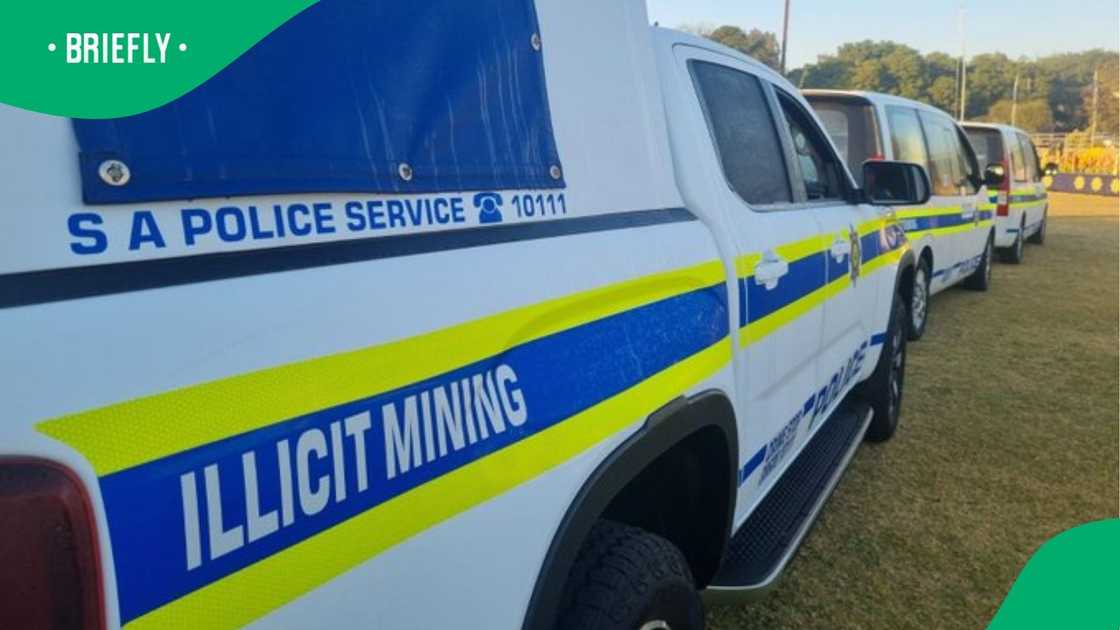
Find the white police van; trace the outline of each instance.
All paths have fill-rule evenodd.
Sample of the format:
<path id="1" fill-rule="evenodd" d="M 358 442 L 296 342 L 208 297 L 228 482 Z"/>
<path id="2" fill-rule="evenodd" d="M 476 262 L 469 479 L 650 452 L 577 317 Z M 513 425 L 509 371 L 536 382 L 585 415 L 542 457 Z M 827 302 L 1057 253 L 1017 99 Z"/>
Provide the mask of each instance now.
<path id="1" fill-rule="evenodd" d="M 989 203 L 984 180 L 968 139 L 948 114 L 926 104 L 887 94 L 857 91 L 805 90 L 804 95 L 813 106 L 842 155 L 856 174 L 864 161 L 883 159 L 915 162 L 927 167 L 933 188 L 931 200 L 920 207 L 901 208 L 894 213 L 905 229 L 918 262 L 911 306 L 910 340 L 920 339 L 927 326 L 931 296 L 958 283 L 975 290 L 987 290 L 990 280 L 993 239 L 992 217 L 994 206 Z"/>
<path id="2" fill-rule="evenodd" d="M 995 244 L 1003 261 L 1014 264 L 1022 263 L 1024 253 L 1024 242 L 1029 241 L 1040 245 L 1045 241 L 1048 197 L 1042 177 L 1055 175 L 1058 171 L 1057 165 L 1049 162 L 1043 169 L 1034 145 L 1027 134 L 1018 128 L 1001 124 L 967 122 L 963 126 L 980 162 L 985 168 L 992 183 L 990 203 L 995 209 Z"/>
<path id="3" fill-rule="evenodd" d="M 918 165 L 881 161 L 861 167 L 871 190 L 858 187 L 795 87 L 764 66 L 707 40 L 649 27 L 642 2 L 447 0 L 423 5 L 321 1 L 295 17 L 209 81 L 165 107 L 124 119 L 72 120 L 1 107 L 0 326 L 3 419 L 0 429 L 0 627 L 129 627 L 629 628 L 702 628 L 701 594 L 732 599 L 767 589 L 783 571 L 861 441 L 889 439 L 898 422 L 905 372 L 905 323 L 916 262 L 901 228 L 872 204 L 921 205 L 929 196 L 929 179 Z"/>

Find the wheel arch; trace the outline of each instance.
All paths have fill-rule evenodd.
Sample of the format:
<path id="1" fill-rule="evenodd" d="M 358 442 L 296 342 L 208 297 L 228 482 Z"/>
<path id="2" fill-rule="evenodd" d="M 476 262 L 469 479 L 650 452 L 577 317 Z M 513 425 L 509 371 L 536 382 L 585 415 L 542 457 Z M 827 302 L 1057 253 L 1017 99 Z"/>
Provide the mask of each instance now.
<path id="1" fill-rule="evenodd" d="M 558 616 L 564 586 L 574 560 L 595 521 L 604 516 L 660 534 L 678 546 L 688 561 L 698 588 L 707 584 L 719 567 L 731 530 L 738 479 L 738 439 L 733 406 L 724 392 L 709 390 L 688 398 L 679 397 L 650 416 L 646 423 L 600 463 L 578 492 L 557 529 L 538 574 L 523 623 L 523 630 L 550 630 Z M 687 527 L 657 522 L 666 515 L 656 508 L 662 505 L 644 500 L 652 489 L 661 497 L 673 496 L 672 492 L 698 492 L 692 510 L 677 510 Z M 682 471 L 686 474 L 671 477 L 678 484 L 667 487 L 662 481 L 666 473 Z"/>
<path id="2" fill-rule="evenodd" d="M 899 261 L 894 283 L 891 299 L 900 294 L 904 296 L 904 303 L 909 315 L 915 270 L 916 270 L 917 259 L 912 248 L 903 254 Z M 930 273 L 932 274 L 932 262 Z M 932 260 L 932 252 L 930 255 Z"/>
<path id="3" fill-rule="evenodd" d="M 918 261 L 923 260 L 927 260 L 929 265 L 929 272 L 931 276 L 935 268 L 934 263 L 935 259 L 932 244 L 927 242 L 923 243 L 921 251 L 917 258 Z"/>

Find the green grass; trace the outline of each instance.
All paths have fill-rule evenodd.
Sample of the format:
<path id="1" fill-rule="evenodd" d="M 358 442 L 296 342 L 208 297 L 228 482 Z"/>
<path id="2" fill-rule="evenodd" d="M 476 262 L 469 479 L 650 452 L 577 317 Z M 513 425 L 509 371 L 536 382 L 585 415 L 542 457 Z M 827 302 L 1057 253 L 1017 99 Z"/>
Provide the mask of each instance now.
<path id="1" fill-rule="evenodd" d="M 933 298 L 930 325 L 922 342 L 911 344 L 902 420 L 894 440 L 862 448 L 786 576 L 768 599 L 740 606 L 713 607 L 707 616 L 710 629 L 876 629 L 985 628 L 1027 559 L 1047 539 L 1078 524 L 1117 515 L 1120 376 L 1118 200 L 1111 198 L 1053 194 L 1046 245 L 1029 245 L 1022 266 L 996 265 L 988 294 L 952 289 Z"/>

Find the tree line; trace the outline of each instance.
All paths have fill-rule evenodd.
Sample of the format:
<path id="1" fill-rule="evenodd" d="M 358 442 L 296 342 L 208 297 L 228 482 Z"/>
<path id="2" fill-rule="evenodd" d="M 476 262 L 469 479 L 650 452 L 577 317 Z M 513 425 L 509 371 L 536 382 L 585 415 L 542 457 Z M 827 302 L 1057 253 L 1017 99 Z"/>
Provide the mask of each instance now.
<path id="1" fill-rule="evenodd" d="M 967 62 L 965 119 L 1010 123 L 1015 94 L 1015 125 L 1032 132 L 1066 132 L 1089 129 L 1093 104 L 1093 76 L 1097 72 L 1097 132 L 1101 134 L 1120 134 L 1120 53 L 1101 49 L 1055 54 L 1034 59 L 1026 58 L 1012 59 L 1001 53 L 986 53 L 973 56 Z M 943 52 L 932 52 L 924 55 L 914 48 L 896 42 L 866 40 L 842 44 L 835 53 L 819 55 L 817 61 L 789 71 L 786 77 L 798 87 L 877 91 L 927 102 L 956 116 L 959 112 L 959 59 Z M 744 52 L 777 70 L 780 48 L 776 34 L 753 29 L 747 32 L 736 26 L 725 25 L 715 28 L 685 25 L 684 29 Z"/>

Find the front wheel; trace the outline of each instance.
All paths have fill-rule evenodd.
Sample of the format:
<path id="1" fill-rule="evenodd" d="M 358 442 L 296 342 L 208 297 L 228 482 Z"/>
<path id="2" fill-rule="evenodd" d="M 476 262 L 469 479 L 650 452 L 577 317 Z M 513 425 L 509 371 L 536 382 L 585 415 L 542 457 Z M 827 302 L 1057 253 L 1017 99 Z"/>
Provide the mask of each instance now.
<path id="1" fill-rule="evenodd" d="M 905 380 L 906 347 L 907 341 L 904 329 L 907 314 L 902 295 L 896 295 L 892 305 L 892 309 L 882 351 L 871 378 L 859 385 L 858 396 L 873 408 L 873 416 L 866 434 L 866 440 L 873 442 L 881 442 L 890 439 L 896 431 L 899 421 Z"/>
<path id="2" fill-rule="evenodd" d="M 561 615 L 556 630 L 703 630 L 705 621 L 702 602 L 684 556 L 676 546 L 664 538 L 644 530 L 609 520 L 600 520 L 595 524 L 579 552 L 564 588 Z"/>
<path id="3" fill-rule="evenodd" d="M 927 258 L 923 257 L 919 262 L 915 271 L 910 303 L 907 335 L 909 340 L 916 341 L 922 337 L 927 326 L 929 310 L 930 286 L 930 265 Z"/>
<path id="4" fill-rule="evenodd" d="M 1015 264 L 1019 264 L 1023 261 L 1024 253 L 1024 234 L 1025 222 L 1021 221 L 1020 227 L 1014 243 L 1011 247 L 1005 248 L 1001 253 L 1001 260 L 1006 263 Z"/>
<path id="5" fill-rule="evenodd" d="M 1029 242 L 1033 244 L 1041 245 L 1044 244 L 1046 233 L 1047 217 L 1047 213 L 1044 212 L 1044 215 L 1038 230 L 1030 237 Z"/>
<path id="6" fill-rule="evenodd" d="M 979 291 L 986 291 L 989 289 L 991 277 L 991 260 L 993 245 L 992 237 L 989 237 L 986 244 L 979 266 L 964 282 L 964 286 L 969 289 Z"/>

